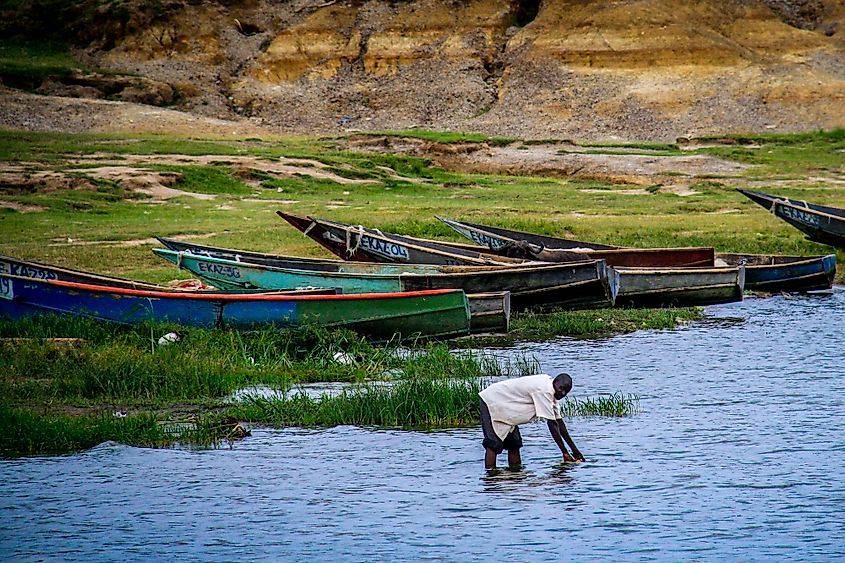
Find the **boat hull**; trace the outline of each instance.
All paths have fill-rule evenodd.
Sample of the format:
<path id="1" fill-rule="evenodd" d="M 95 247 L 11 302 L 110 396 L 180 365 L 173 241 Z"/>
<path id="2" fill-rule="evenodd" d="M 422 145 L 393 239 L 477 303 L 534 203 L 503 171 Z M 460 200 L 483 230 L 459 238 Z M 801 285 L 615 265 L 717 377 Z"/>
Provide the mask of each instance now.
<path id="1" fill-rule="evenodd" d="M 616 305 L 623 307 L 663 307 L 696 306 L 733 302 L 742 300 L 745 266 L 721 268 L 669 268 L 665 269 L 649 268 L 611 268 L 611 275 L 615 280 L 617 287 Z"/>
<path id="2" fill-rule="evenodd" d="M 805 234 L 812 241 L 833 246 L 845 250 L 845 210 L 837 208 L 812 204 L 809 203 L 747 190 L 738 191 L 776 216 Z"/>
<path id="3" fill-rule="evenodd" d="M 736 254 L 718 253 L 716 257 L 719 264 L 734 265 L 745 264 L 745 290 L 773 293 L 782 292 L 799 292 L 828 289 L 832 287 L 836 271 L 836 255 L 806 257 Z"/>
<path id="4" fill-rule="evenodd" d="M 486 265 L 517 264 L 525 260 L 492 255 L 451 247 L 443 244 L 390 234 L 371 229 L 308 217 L 303 217 L 277 210 L 278 215 L 319 244 L 344 260 L 385 263 L 447 265 Z"/>
<path id="5" fill-rule="evenodd" d="M 268 293 L 243 295 L 239 294 L 179 294 L 168 292 L 124 289 L 50 280 L 41 280 L 2 275 L 0 279 L 0 315 L 14 319 L 40 314 L 56 314 L 87 317 L 124 324 L 134 324 L 150 321 L 203 327 L 226 326 L 241 328 L 279 327 L 287 328 L 311 324 L 330 327 L 346 327 L 381 341 L 399 336 L 447 337 L 459 336 L 469 333 L 469 306 L 465 295 L 459 291 L 404 293 L 399 294 L 325 295 L 294 296 Z"/>
<path id="6" fill-rule="evenodd" d="M 606 261 L 609 266 L 638 267 L 712 267 L 714 263 L 714 248 L 655 248 L 643 249 L 615 247 L 533 234 L 461 222 L 437 217 L 454 230 L 480 246 L 498 252 L 521 244 L 527 253 L 525 257 L 535 260 L 551 262 L 571 261 L 573 256 Z"/>
<path id="7" fill-rule="evenodd" d="M 467 294 L 469 302 L 471 318 L 470 320 L 471 332 L 475 334 L 482 333 L 508 333 L 511 314 L 511 296 L 509 291 Z"/>
<path id="8" fill-rule="evenodd" d="M 544 245 L 548 248 L 579 249 L 592 249 L 590 256 L 604 259 L 610 266 L 630 266 L 673 267 L 689 265 L 708 266 L 738 266 L 744 262 L 746 266 L 745 275 L 745 288 L 752 291 L 769 292 L 795 292 L 831 288 L 835 274 L 836 255 L 802 257 L 790 256 L 714 253 L 713 263 L 687 264 L 682 262 L 711 262 L 702 255 L 697 258 L 691 253 L 684 257 L 665 254 L 663 263 L 648 259 L 637 264 L 634 260 L 623 262 L 610 257 L 602 251 L 619 251 L 620 247 L 538 235 L 472 223 L 451 220 L 439 217 L 439 219 L 457 231 L 477 243 L 491 246 L 502 245 L 509 239 L 519 238 L 531 244 Z M 678 257 L 682 259 L 675 262 Z"/>
<path id="9" fill-rule="evenodd" d="M 156 254 L 190 271 L 204 281 L 221 288 L 260 288 L 269 290 L 310 287 L 334 288 L 345 294 L 372 292 L 401 292 L 440 289 L 460 289 L 469 294 L 509 291 L 514 310 L 558 308 L 589 308 L 613 305 L 614 293 L 603 261 L 589 261 L 567 264 L 543 264 L 511 267 L 479 268 L 444 267 L 440 270 L 428 268 L 416 272 L 412 266 L 402 273 L 379 273 L 380 267 L 373 265 L 374 273 L 313 271 L 301 269 L 280 268 L 158 249 Z"/>

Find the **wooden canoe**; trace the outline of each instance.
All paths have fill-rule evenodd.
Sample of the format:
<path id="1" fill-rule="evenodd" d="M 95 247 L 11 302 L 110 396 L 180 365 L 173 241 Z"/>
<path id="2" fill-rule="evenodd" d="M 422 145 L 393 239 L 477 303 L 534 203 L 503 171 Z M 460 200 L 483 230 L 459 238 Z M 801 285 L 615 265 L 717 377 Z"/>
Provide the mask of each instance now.
<path id="1" fill-rule="evenodd" d="M 31 261 L 23 260 L 8 256 L 0 255 L 0 274 L 6 274 L 20 277 L 47 280 L 56 280 L 110 287 L 181 293 L 189 292 L 194 293 L 222 293 L 219 289 L 212 288 L 208 289 L 185 288 L 171 287 L 140 281 L 88 272 Z M 338 293 L 334 288 L 311 288 L 297 290 L 277 291 L 285 294 L 294 295 L 298 294 L 325 295 Z M 229 293 L 236 292 L 243 293 L 264 293 L 268 291 L 250 288 L 231 288 L 224 292 Z"/>
<path id="2" fill-rule="evenodd" d="M 738 266 L 742 263 L 745 267 L 745 290 L 770 293 L 789 292 L 801 292 L 828 289 L 832 287 L 836 271 L 836 256 L 832 254 L 823 256 L 811 256 L 807 257 L 795 256 L 716 253 L 716 265 Z"/>
<path id="3" fill-rule="evenodd" d="M 745 267 L 741 265 L 737 267 L 707 268 L 634 268 L 618 267 L 610 268 L 610 274 L 614 279 L 614 284 L 618 287 L 616 301 L 616 305 L 622 307 L 659 307 L 698 306 L 738 301 L 742 300 Z"/>
<path id="4" fill-rule="evenodd" d="M 331 271 L 276 267 L 222 259 L 209 256 L 154 248 L 157 255 L 189 271 L 208 283 L 221 288 L 258 288 L 269 289 L 315 287 L 333 287 L 344 293 L 417 291 L 428 289 L 461 289 L 468 294 L 510 291 L 513 309 L 588 308 L 612 305 L 615 293 L 609 281 L 606 264 L 602 261 L 586 261 L 564 264 L 535 264 L 523 266 L 485 268 L 441 266 L 427 266 L 423 271 L 410 266 L 406 272 L 385 272 L 379 264 L 370 264 L 371 272 L 367 273 L 358 268 L 353 271 Z"/>
<path id="5" fill-rule="evenodd" d="M 509 332 L 511 312 L 511 295 L 509 291 L 467 294 L 469 302 L 471 319 L 470 324 L 471 332 L 475 334 L 504 333 Z"/>
<path id="6" fill-rule="evenodd" d="M 809 240 L 833 246 L 845 250 L 845 209 L 808 203 L 804 201 L 794 200 L 784 197 L 771 195 L 760 192 L 738 189 L 738 191 L 779 218 L 796 228 L 805 234 Z"/>
<path id="7" fill-rule="evenodd" d="M 762 292 L 774 292 L 807 291 L 831 288 L 834 279 L 836 268 L 836 256 L 832 254 L 821 256 L 789 256 L 723 253 L 717 252 L 714 256 L 714 263 L 707 266 L 738 266 L 745 263 L 745 289 Z M 507 240 L 523 240 L 532 245 L 543 245 L 547 248 L 559 248 L 571 250 L 592 249 L 599 251 L 612 250 L 622 248 L 603 244 L 539 235 L 478 224 L 439 218 L 454 229 L 479 245 L 498 246 L 505 244 Z M 665 264 L 665 266 L 681 266 L 684 264 Z M 612 259 L 604 258 L 610 263 Z"/>
<path id="8" fill-rule="evenodd" d="M 0 316 L 16 319 L 45 314 L 56 314 L 87 317 L 124 324 L 133 324 L 146 321 L 171 322 L 188 326 L 229 326 L 240 328 L 278 327 L 287 328 L 310 324 L 331 327 L 346 327 L 377 340 L 387 340 L 396 337 L 448 338 L 468 334 L 470 318 L 467 298 L 461 290 L 439 290 L 415 292 L 348 295 L 288 295 L 276 293 L 243 294 L 176 292 L 130 289 L 55 280 L 29 278 L 0 274 Z"/>
<path id="9" fill-rule="evenodd" d="M 170 250 L 181 252 L 189 252 L 195 255 L 202 255 L 237 262 L 244 262 L 279 268 L 304 269 L 318 271 L 375 274 L 428 273 L 455 273 L 461 271 L 472 271 L 511 267 L 512 263 L 501 264 L 495 263 L 480 265 L 465 265 L 453 266 L 434 264 L 363 262 L 334 259 L 300 257 L 263 253 L 182 242 L 162 237 L 156 237 Z"/>
<path id="10" fill-rule="evenodd" d="M 342 259 L 365 262 L 449 265 L 488 265 L 517 264 L 525 261 L 447 246 L 443 244 L 420 240 L 352 225 L 308 217 L 304 217 L 277 210 L 277 214 L 293 226 Z"/>
<path id="11" fill-rule="evenodd" d="M 593 259 L 604 259 L 609 266 L 640 267 L 712 267 L 714 263 L 714 249 L 705 247 L 681 248 L 648 248 L 644 249 L 615 247 L 503 229 L 489 227 L 477 224 L 456 221 L 437 216 L 437 218 L 465 237 L 481 247 L 485 247 L 494 252 L 514 252 L 515 248 L 524 248 L 526 258 L 544 261 L 559 261 L 558 256 L 562 254 L 569 259 L 573 253 Z"/>

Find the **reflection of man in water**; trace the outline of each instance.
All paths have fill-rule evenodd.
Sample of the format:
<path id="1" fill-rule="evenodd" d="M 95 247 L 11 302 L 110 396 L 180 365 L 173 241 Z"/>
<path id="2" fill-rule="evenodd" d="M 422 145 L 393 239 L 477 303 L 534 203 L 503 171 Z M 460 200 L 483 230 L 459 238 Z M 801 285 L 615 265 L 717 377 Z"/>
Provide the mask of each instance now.
<path id="1" fill-rule="evenodd" d="M 479 393 L 480 397 L 481 423 L 484 436 L 483 444 L 485 448 L 485 469 L 495 468 L 497 455 L 504 449 L 508 449 L 508 462 L 511 467 L 521 466 L 520 449 L 523 445 L 518 425 L 528 422 L 536 418 L 546 418 L 550 433 L 563 454 L 564 461 L 583 461 L 584 458 L 573 442 L 561 417 L 557 401 L 565 397 L 572 388 L 572 379 L 568 374 L 562 373 L 553 379 L 548 375 L 542 374 L 509 379 L 492 384 Z M 572 450 L 571 456 L 567 451 L 564 440 Z"/>

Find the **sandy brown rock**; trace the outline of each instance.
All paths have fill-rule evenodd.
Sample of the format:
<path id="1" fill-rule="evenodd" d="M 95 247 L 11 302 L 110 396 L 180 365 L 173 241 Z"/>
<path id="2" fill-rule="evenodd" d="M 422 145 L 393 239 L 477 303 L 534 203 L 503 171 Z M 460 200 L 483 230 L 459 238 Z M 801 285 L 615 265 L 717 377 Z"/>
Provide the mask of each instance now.
<path id="1" fill-rule="evenodd" d="M 417 127 L 480 132 L 501 137 L 673 141 L 678 137 L 731 132 L 785 132 L 845 127 L 845 3 L 837 0 L 565 0 L 540 2 L 536 17 L 525 17 L 526 2 L 496 0 L 320 1 L 234 0 L 225 2 L 168 2 L 161 13 L 135 17 L 108 41 L 78 53 L 86 63 L 134 73 L 177 90 L 180 108 L 196 115 L 238 121 L 252 117 L 250 125 L 282 133 L 342 133 L 352 130 L 375 131 Z M 127 86 L 119 98 L 146 103 L 166 103 L 167 93 Z M 66 95 L 74 92 L 47 88 L 45 92 Z M 125 120 L 115 119 L 114 127 L 125 127 Z"/>

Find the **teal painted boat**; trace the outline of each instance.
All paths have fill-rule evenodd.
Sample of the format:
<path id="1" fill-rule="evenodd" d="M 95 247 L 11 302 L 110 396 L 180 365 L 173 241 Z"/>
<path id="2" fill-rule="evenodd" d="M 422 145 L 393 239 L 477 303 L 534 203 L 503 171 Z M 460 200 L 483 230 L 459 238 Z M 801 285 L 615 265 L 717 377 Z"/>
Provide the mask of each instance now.
<path id="1" fill-rule="evenodd" d="M 561 264 L 535 264 L 516 267 L 501 266 L 490 268 L 454 266 L 426 267 L 422 269 L 413 265 L 391 266 L 391 273 L 384 273 L 382 264 L 360 265 L 353 272 L 341 271 L 307 270 L 300 268 L 281 268 L 162 249 L 153 249 L 157 255 L 189 271 L 214 286 L 230 289 L 245 288 L 284 289 L 315 287 L 336 288 L 345 293 L 388 291 L 417 291 L 425 289 L 461 289 L 468 294 L 510 291 L 513 309 L 586 308 L 612 305 L 616 292 L 609 281 L 606 264 L 602 261 L 589 261 Z M 370 269 L 370 273 L 362 272 L 365 267 Z M 399 274 L 392 270 L 399 267 Z"/>

